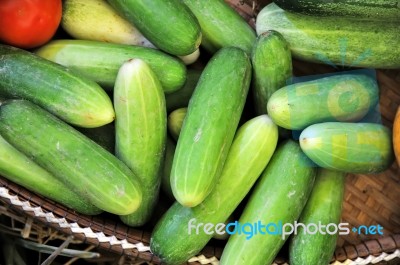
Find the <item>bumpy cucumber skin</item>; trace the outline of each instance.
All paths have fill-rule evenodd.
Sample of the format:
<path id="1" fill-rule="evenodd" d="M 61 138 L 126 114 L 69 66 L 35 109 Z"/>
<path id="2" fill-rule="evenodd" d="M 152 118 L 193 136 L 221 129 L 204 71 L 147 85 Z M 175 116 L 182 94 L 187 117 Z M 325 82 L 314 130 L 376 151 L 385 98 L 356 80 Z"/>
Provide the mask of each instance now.
<path id="1" fill-rule="evenodd" d="M 323 122 L 336 121 L 343 121 L 352 122 L 361 120 L 364 116 L 378 104 L 379 96 L 379 90 L 377 82 L 370 76 L 359 74 L 340 74 L 294 84 L 286 86 L 280 89 L 273 94 L 268 102 L 267 109 L 269 114 L 276 124 L 284 128 L 289 129 L 301 130 L 310 125 Z"/>
<path id="2" fill-rule="evenodd" d="M 227 3 L 222 0 L 182 0 L 188 6 L 198 19 L 201 27 L 203 38 L 202 44 L 204 48 L 213 53 L 224 47 L 232 46 L 240 48 L 250 54 L 254 41 L 255 43 L 256 36 L 255 32 L 237 12 L 230 7 Z M 204 42 L 207 45 L 203 45 Z"/>
<path id="3" fill-rule="evenodd" d="M 287 223 L 292 223 L 298 219 L 307 201 L 313 185 L 316 172 L 316 168 L 306 165 L 306 157 L 302 152 L 299 145 L 291 139 L 279 145 L 271 160 L 261 176 L 239 220 L 240 224 L 249 223 L 253 224 L 260 221 L 264 224 L 272 222 L 276 224 L 280 221 L 284 224 Z M 257 234 L 248 240 L 245 234 L 235 234 L 231 235 L 224 249 L 220 262 L 221 265 L 264 264 L 271 264 L 278 252 L 285 242 L 280 235 L 271 235 L 267 233 L 263 235 Z"/>
<path id="4" fill-rule="evenodd" d="M 292 59 L 290 49 L 286 41 L 281 34 L 275 31 L 268 31 L 261 34 L 257 39 L 253 47 L 251 57 L 253 68 L 252 90 L 254 99 L 256 113 L 260 114 L 267 114 L 267 103 L 272 94 L 279 89 L 287 85 L 291 82 L 292 72 Z"/>
<path id="5" fill-rule="evenodd" d="M 139 29 L 141 33 L 157 47 L 171 54 L 181 56 L 191 54 L 199 47 L 201 40 L 201 32 L 199 23 L 194 15 L 186 5 L 180 0 L 154 0 L 150 1 L 146 0 L 133 0 L 129 1 L 119 0 L 108 0 L 109 3 L 124 17 Z"/>
<path id="6" fill-rule="evenodd" d="M 171 173 L 171 185 L 174 195 L 178 202 L 187 207 L 193 207 L 201 203 L 213 188 L 220 174 L 240 119 L 249 88 L 251 76 L 251 64 L 249 58 L 243 50 L 235 47 L 228 47 L 222 49 L 212 57 L 203 71 L 190 102 L 177 145 Z"/>
<path id="7" fill-rule="evenodd" d="M 174 139 L 176 141 L 178 140 L 179 136 L 182 126 L 183 122 L 187 112 L 187 108 L 180 108 L 173 111 L 171 112 L 168 117 L 168 130 L 170 134 Z"/>
<path id="8" fill-rule="evenodd" d="M 302 223 L 306 225 L 311 223 L 327 225 L 331 223 L 339 225 L 342 209 L 342 204 L 344 191 L 345 177 L 345 173 L 341 172 L 324 169 L 319 169 L 318 173 L 316 177 L 313 189 L 305 207 L 299 219 L 298 223 Z M 314 265 L 326 265 L 331 261 L 336 245 L 338 233 L 331 235 L 327 233 L 325 234 L 318 233 L 314 234 L 304 234 L 304 230 L 301 226 L 296 235 L 292 235 L 289 244 L 289 254 L 290 264 L 295 265 L 311 264 Z"/>
<path id="9" fill-rule="evenodd" d="M 367 20 L 367 21 L 333 17 L 317 17 L 292 13 L 284 11 L 275 4 L 271 3 L 262 9 L 257 17 L 256 26 L 257 33 L 260 34 L 268 30 L 275 30 L 281 33 L 288 42 L 293 56 L 299 59 L 313 62 L 356 67 L 377 68 L 391 68 L 395 69 L 400 68 L 400 33 L 400 23 L 388 20 L 380 22 Z"/>
<path id="10" fill-rule="evenodd" d="M 305 154 L 315 163 L 321 167 L 339 171 L 365 174 L 382 172 L 390 166 L 394 158 L 391 139 L 391 131 L 383 125 L 370 123 L 353 123 L 331 122 L 310 125 L 300 134 L 300 145 Z"/>
<path id="11" fill-rule="evenodd" d="M 194 229 L 189 235 L 188 230 L 189 221 L 193 218 L 196 219 L 195 223 L 209 223 L 216 224 L 225 222 L 249 191 L 268 163 L 274 152 L 277 144 L 278 136 L 278 131 L 277 127 L 267 115 L 261 115 L 250 120 L 240 127 L 233 142 L 221 175 L 213 190 L 202 203 L 195 207 L 191 208 L 185 207 L 176 202 L 159 221 L 154 230 L 151 238 L 150 245 L 152 252 L 161 258 L 167 264 L 181 264 L 197 254 L 207 243 L 213 236 L 213 234 L 206 234 L 201 230 L 197 235 Z"/>
<path id="12" fill-rule="evenodd" d="M 157 200 L 161 181 L 161 176 L 162 164 L 164 157 L 165 145 L 167 130 L 167 117 L 164 94 L 160 83 L 156 76 L 147 63 L 139 59 L 133 59 L 124 63 L 121 67 L 119 71 L 114 89 L 114 104 L 116 115 L 116 156 L 122 160 L 135 174 L 139 179 L 142 185 L 143 197 L 141 205 L 134 213 L 120 217 L 123 222 L 131 226 L 140 226 L 146 223 L 150 218 Z"/>
<path id="13" fill-rule="evenodd" d="M 291 12 L 300 13 L 307 15 L 320 16 L 325 16 L 348 17 L 366 20 L 398 21 L 400 21 L 400 6 L 398 0 L 367 0 L 362 1 L 356 0 L 343 0 L 335 1 L 313 0 L 276 0 L 275 3 L 283 9 Z"/>
<path id="14" fill-rule="evenodd" d="M 7 141 L 53 175 L 80 196 L 89 200 L 92 204 L 105 211 L 120 215 L 132 213 L 139 207 L 142 199 L 142 194 L 140 183 L 126 165 L 106 150 L 73 128 L 39 107 L 28 101 L 22 100 L 11 100 L 2 103 L 0 107 L 0 133 Z"/>
<path id="15" fill-rule="evenodd" d="M 5 45 L 0 45 L 0 94 L 7 98 L 21 98 L 29 100 L 39 105 L 65 121 L 74 125 L 82 127 L 98 127 L 109 123 L 114 120 L 114 112 L 111 100 L 101 87 L 94 82 L 62 66 L 44 59 L 24 50 Z"/>
<path id="16" fill-rule="evenodd" d="M 96 41 L 82 40 L 53 40 L 37 50 L 36 54 L 44 58 L 65 66 L 76 71 L 100 84 L 104 88 L 110 90 L 114 87 L 115 82 L 120 66 L 126 61 L 133 58 L 141 59 L 148 63 L 159 79 L 165 92 L 169 93 L 177 90 L 183 86 L 186 80 L 186 67 L 180 60 L 155 49 L 138 46 L 108 43 Z"/>
<path id="17" fill-rule="evenodd" d="M 10 144 L 0 135 L 0 174 L 11 181 L 47 198 L 48 198 L 66 206 L 82 214 L 91 215 L 99 214 L 102 210 L 92 205 L 89 201 L 73 192 L 66 186 L 46 170 L 39 166 L 25 155 L 19 151 Z"/>
<path id="18" fill-rule="evenodd" d="M 165 154 L 164 158 L 163 169 L 163 173 L 161 183 L 161 190 L 167 195 L 169 199 L 174 200 L 174 198 L 171 187 L 170 180 L 170 175 L 172 167 L 173 159 L 175 153 L 176 145 L 176 144 L 173 139 L 167 135 Z"/>

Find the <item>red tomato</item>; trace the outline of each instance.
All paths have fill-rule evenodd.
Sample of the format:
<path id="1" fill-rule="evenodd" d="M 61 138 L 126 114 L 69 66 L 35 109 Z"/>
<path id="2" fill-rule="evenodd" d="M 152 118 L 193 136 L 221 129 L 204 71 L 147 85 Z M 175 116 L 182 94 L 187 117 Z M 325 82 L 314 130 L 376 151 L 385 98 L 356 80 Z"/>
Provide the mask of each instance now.
<path id="1" fill-rule="evenodd" d="M 0 40 L 7 44 L 22 48 L 35 48 L 49 41 L 55 33 L 60 23 L 62 12 L 62 0 L 0 0 Z"/>

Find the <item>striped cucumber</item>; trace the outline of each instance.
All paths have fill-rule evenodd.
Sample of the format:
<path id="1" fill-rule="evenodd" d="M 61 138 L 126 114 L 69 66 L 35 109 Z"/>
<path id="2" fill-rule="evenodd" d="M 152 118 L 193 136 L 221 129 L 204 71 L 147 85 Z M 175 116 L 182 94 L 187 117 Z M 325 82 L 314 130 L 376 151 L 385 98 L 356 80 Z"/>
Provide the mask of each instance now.
<path id="1" fill-rule="evenodd" d="M 204 201 L 195 207 L 191 208 L 185 207 L 176 202 L 159 221 L 153 231 L 150 243 L 151 251 L 159 257 L 167 264 L 182 264 L 200 251 L 213 236 L 213 232 L 218 223 L 224 223 L 232 213 L 249 191 L 268 163 L 276 148 L 278 137 L 278 131 L 277 127 L 266 114 L 253 118 L 240 127 L 237 133 L 230 149 L 220 177 L 214 189 Z M 214 228 L 208 229 L 210 233 L 204 231 L 201 226 L 196 233 L 196 225 L 210 223 Z"/>
<path id="2" fill-rule="evenodd" d="M 235 233 L 231 235 L 223 251 L 220 263 L 222 265 L 240 265 L 244 264 L 248 265 L 271 264 L 285 242 L 290 231 L 286 230 L 288 224 L 293 224 L 299 217 L 306 203 L 313 186 L 314 180 L 316 173 L 316 168 L 307 165 L 307 159 L 296 142 L 289 140 L 280 145 L 275 152 L 270 162 L 260 178 L 246 205 L 238 223 L 242 225 L 241 233 Z M 244 231 L 250 224 L 251 234 Z"/>
<path id="3" fill-rule="evenodd" d="M 150 218 L 157 200 L 161 181 L 161 176 L 162 164 L 164 157 L 165 145 L 167 130 L 167 117 L 164 94 L 160 83 L 156 76 L 147 63 L 139 59 L 133 59 L 124 63 L 121 67 L 119 71 L 114 89 L 114 104 L 116 115 L 116 156 L 122 160 L 135 174 L 139 179 L 142 185 L 143 197 L 142 202 L 138 210 L 129 215 L 121 216 L 121 220 L 125 223 L 131 226 L 140 226 L 146 223 Z"/>
<path id="4" fill-rule="evenodd" d="M 11 144 L 57 178 L 74 192 L 86 199 L 94 205 L 103 210 L 116 214 L 128 214 L 134 212 L 140 205 L 142 198 L 140 183 L 126 165 L 110 153 L 70 126 L 43 109 L 28 101 L 22 100 L 10 100 L 3 103 L 0 107 L 0 134 Z"/>
<path id="5" fill-rule="evenodd" d="M 7 98 L 22 98 L 34 102 L 52 113 L 67 122 L 82 127 L 98 127 L 109 123 L 114 120 L 114 112 L 111 100 L 99 85 L 64 67 L 39 57 L 29 52 L 9 46 L 0 44 L 0 94 Z"/>
<path id="6" fill-rule="evenodd" d="M 193 207 L 201 203 L 213 188 L 220 174 L 240 119 L 250 84 L 251 72 L 251 64 L 249 58 L 243 50 L 233 47 L 228 47 L 222 49 L 212 57 L 203 71 L 190 102 L 177 145 L 171 173 L 171 185 L 174 195 L 178 202 L 187 207 Z"/>
<path id="7" fill-rule="evenodd" d="M 179 136 L 182 126 L 185 117 L 187 112 L 187 108 L 180 108 L 171 112 L 168 117 L 168 130 L 170 134 L 176 142 L 178 140 Z"/>
<path id="8" fill-rule="evenodd" d="M 289 254 L 290 264 L 295 265 L 301 265 L 305 264 L 314 265 L 325 265 L 330 263 L 336 246 L 338 235 L 339 225 L 342 209 L 342 204 L 344 191 L 345 177 L 345 173 L 337 171 L 333 171 L 325 169 L 319 169 L 315 181 L 313 189 L 305 207 L 300 217 L 298 222 L 315 231 L 313 224 L 321 226 L 320 232 L 314 234 L 306 233 L 304 227 L 300 226 L 297 234 L 293 235 L 289 241 Z"/>
<path id="9" fill-rule="evenodd" d="M 148 63 L 159 79 L 166 93 L 176 91 L 184 85 L 186 78 L 186 68 L 179 58 L 175 58 L 155 49 L 138 46 L 108 43 L 96 41 L 82 40 L 55 40 L 46 44 L 36 51 L 36 54 L 44 58 L 68 67 L 84 75 L 98 83 L 106 89 L 113 89 L 120 66 L 126 61 L 133 58 L 141 59 Z"/>

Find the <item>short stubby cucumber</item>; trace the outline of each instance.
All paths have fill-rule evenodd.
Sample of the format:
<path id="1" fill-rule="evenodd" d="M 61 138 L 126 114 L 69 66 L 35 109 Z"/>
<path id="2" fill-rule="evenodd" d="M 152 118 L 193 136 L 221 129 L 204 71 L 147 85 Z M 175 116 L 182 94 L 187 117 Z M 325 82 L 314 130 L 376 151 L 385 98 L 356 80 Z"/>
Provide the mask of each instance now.
<path id="1" fill-rule="evenodd" d="M 162 259 L 167 264 L 182 264 L 201 251 L 201 250 L 213 236 L 215 229 L 221 230 L 221 223 L 225 222 L 250 190 L 270 160 L 275 150 L 278 139 L 278 131 L 277 127 L 267 115 L 260 115 L 248 121 L 239 128 L 230 149 L 221 175 L 214 189 L 202 203 L 192 208 L 185 207 L 176 202 L 159 221 L 153 231 L 150 244 L 152 252 Z M 200 224 L 214 227 L 207 233 Z"/>
<path id="2" fill-rule="evenodd" d="M 136 211 L 142 200 L 142 192 L 140 183 L 131 171 L 125 164 L 103 148 L 58 118 L 34 104 L 25 100 L 10 100 L 2 103 L 0 107 L 0 134 L 11 144 L 57 178 L 74 192 L 86 199 L 94 205 L 103 210 L 118 215 L 128 214 Z"/>
<path id="3" fill-rule="evenodd" d="M 366 123 L 358 123 L 326 122 L 312 125 L 303 130 L 299 139 L 301 147 L 305 154 L 315 163 L 319 166 L 324 168 L 352 173 L 361 173 L 365 174 L 372 173 L 377 173 L 383 171 L 389 167 L 394 160 L 391 137 L 391 131 L 386 127 L 380 124 Z"/>
<path id="4" fill-rule="evenodd" d="M 244 51 L 235 47 L 223 48 L 212 57 L 204 69 L 190 101 L 185 119 L 182 127 L 177 145 L 171 173 L 171 185 L 174 196 L 178 202 L 187 207 L 193 207 L 201 203 L 213 188 L 218 179 L 238 125 L 244 106 L 250 85 L 251 73 L 251 66 L 250 59 Z"/>
<path id="5" fill-rule="evenodd" d="M 310 167 L 309 162 L 301 150 L 299 144 L 291 140 L 280 143 L 271 160 L 259 179 L 249 199 L 235 229 L 242 229 L 231 235 L 223 251 L 220 263 L 222 265 L 240 265 L 244 264 L 248 265 L 271 264 L 288 237 L 290 230 L 288 230 L 288 224 L 293 224 L 299 217 L 306 203 L 313 186 L 315 176 L 317 171 L 315 167 Z M 249 225 L 253 226 L 250 235 L 247 228 Z M 240 224 L 243 228 L 237 228 Z M 264 229 L 260 226 L 264 224 Z M 254 226 L 260 224 L 258 227 Z"/>
<path id="6" fill-rule="evenodd" d="M 140 180 L 142 186 L 143 196 L 142 202 L 139 208 L 133 213 L 129 215 L 121 216 L 121 220 L 125 223 L 131 226 L 140 226 L 146 223 L 150 218 L 157 200 L 161 181 L 161 176 L 162 164 L 164 157 L 165 145 L 167 130 L 167 117 L 165 99 L 161 84 L 147 63 L 139 59 L 133 59 L 124 63 L 121 67 L 119 71 L 114 89 L 114 104 L 116 115 L 115 129 L 116 139 L 116 144 L 115 148 L 116 156 L 122 160 L 135 174 Z"/>
<path id="7" fill-rule="evenodd" d="M 111 100 L 105 92 L 99 85 L 77 73 L 71 71 L 67 68 L 42 58 L 24 50 L 5 45 L 0 45 L 0 94 L 7 98 L 22 98 L 34 102 L 52 113 L 67 122 L 82 127 L 98 127 L 109 123 L 114 120 L 114 112 Z"/>
<path id="8" fill-rule="evenodd" d="M 324 169 L 319 169 L 315 181 L 313 189 L 305 207 L 297 223 L 303 224 L 307 228 L 307 232 L 303 226 L 299 227 L 296 234 L 291 237 L 289 241 L 289 254 L 290 264 L 295 265 L 302 265 L 306 264 L 319 265 L 324 265 L 329 264 L 333 256 L 340 230 L 343 229 L 339 224 L 341 216 L 345 179 L 345 173 L 341 172 Z M 316 225 L 320 228 L 316 232 Z"/>
<path id="9" fill-rule="evenodd" d="M 165 92 L 169 93 L 177 90 L 183 86 L 186 80 L 186 68 L 179 58 L 175 58 L 155 49 L 145 47 L 85 40 L 71 40 L 55 40 L 51 41 L 37 50 L 36 54 L 46 59 L 68 67 L 73 70 L 82 74 L 98 83 L 106 89 L 111 90 L 114 86 L 115 82 L 120 66 L 126 61 L 133 58 L 145 60 L 156 74 L 162 85 Z"/>
<path id="10" fill-rule="evenodd" d="M 185 117 L 187 112 L 187 108 L 180 108 L 171 112 L 168 116 L 168 130 L 170 134 L 174 139 L 176 141 L 178 140 L 179 136 L 182 126 Z"/>
<path id="11" fill-rule="evenodd" d="M 286 86 L 280 89 L 273 94 L 268 102 L 267 109 L 270 116 L 276 124 L 286 129 L 301 130 L 312 124 L 333 121 L 352 122 L 361 120 L 370 110 L 376 108 L 379 98 L 379 89 L 376 80 L 369 76 L 362 74 L 340 74 L 339 74 L 298 83 Z"/>

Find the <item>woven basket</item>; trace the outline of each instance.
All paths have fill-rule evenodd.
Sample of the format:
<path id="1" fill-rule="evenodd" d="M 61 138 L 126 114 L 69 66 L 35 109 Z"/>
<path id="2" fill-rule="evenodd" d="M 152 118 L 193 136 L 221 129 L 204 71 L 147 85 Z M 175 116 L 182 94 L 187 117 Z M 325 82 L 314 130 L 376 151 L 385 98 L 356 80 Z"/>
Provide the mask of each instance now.
<path id="1" fill-rule="evenodd" d="M 351 174 L 347 176 L 342 218 L 342 222 L 347 222 L 352 226 L 381 224 L 384 228 L 384 236 L 363 236 L 352 234 L 340 237 L 337 243 L 337 249 L 332 260 L 332 264 L 400 264 L 400 173 L 397 164 L 393 163 L 392 167 L 383 173 L 375 175 L 355 175 Z M 77 239 L 115 253 L 119 253 L 132 262 L 147 262 L 151 264 L 161 264 L 160 260 L 150 252 L 149 246 L 151 227 L 131 228 L 124 225 L 115 216 L 104 214 L 97 216 L 84 216 L 29 191 L 5 179 L 0 177 L 0 200 L 11 209 L 18 212 L 22 215 L 32 218 L 38 223 L 58 230 Z M 395 113 L 400 103 L 400 70 L 377 70 L 377 76 L 380 87 L 380 108 L 383 124 L 391 128 Z M 254 27 L 256 13 L 270 1 L 252 1 L 226 0 Z M 192 258 L 187 264 L 217 264 L 223 248 L 223 243 L 215 244 L 213 240 L 198 256 Z M 301 62 L 294 60 L 294 75 L 299 76 L 333 72 L 337 70 L 327 65 Z M 276 264 L 285 264 L 286 253 L 282 251 L 276 260 Z"/>

